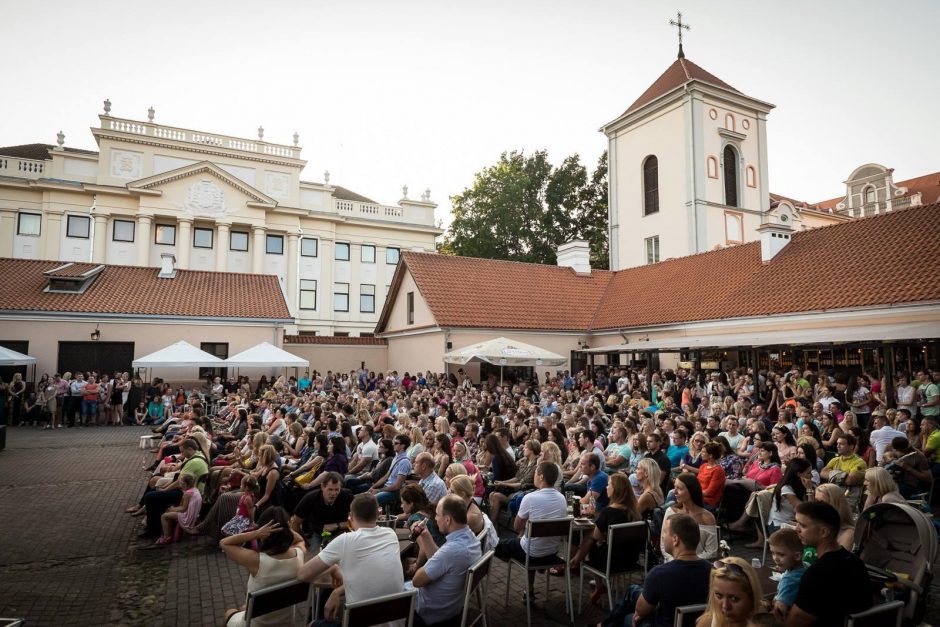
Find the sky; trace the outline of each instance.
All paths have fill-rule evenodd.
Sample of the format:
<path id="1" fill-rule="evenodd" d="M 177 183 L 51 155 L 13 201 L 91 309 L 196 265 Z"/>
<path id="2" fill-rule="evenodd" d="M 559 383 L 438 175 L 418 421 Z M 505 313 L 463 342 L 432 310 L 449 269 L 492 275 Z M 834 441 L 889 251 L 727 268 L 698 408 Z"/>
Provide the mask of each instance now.
<path id="1" fill-rule="evenodd" d="M 113 101 L 112 115 L 145 120 L 148 106 L 155 107 L 157 123 L 251 138 L 263 124 L 267 141 L 289 144 L 294 131 L 300 133 L 305 180 L 321 181 L 327 169 L 332 181 L 386 204 L 396 204 L 406 183 L 413 199 L 429 188 L 445 226 L 449 222 L 450 198 L 472 184 L 475 173 L 495 162 L 503 151 L 545 149 L 554 163 L 575 152 L 592 168 L 608 143 L 598 128 L 621 114 L 675 59 L 678 39 L 668 22 L 679 8 L 692 29 L 684 37 L 686 57 L 748 95 L 775 104 L 768 121 L 770 191 L 816 202 L 845 193 L 842 181 L 859 165 L 874 161 L 895 169 L 895 181 L 938 171 L 940 85 L 935 72 L 940 46 L 935 30 L 940 14 L 940 1 L 798 0 L 775 2 L 686 0 L 680 4 L 633 0 L 475 0 L 471 2 L 401 0 L 149 1 L 47 0 L 41 3 L 0 0 L 0 38 L 7 53 L 0 69 L 0 145 L 55 141 L 56 131 L 64 130 L 68 147 L 97 149 L 91 133 L 106 97 Z"/>

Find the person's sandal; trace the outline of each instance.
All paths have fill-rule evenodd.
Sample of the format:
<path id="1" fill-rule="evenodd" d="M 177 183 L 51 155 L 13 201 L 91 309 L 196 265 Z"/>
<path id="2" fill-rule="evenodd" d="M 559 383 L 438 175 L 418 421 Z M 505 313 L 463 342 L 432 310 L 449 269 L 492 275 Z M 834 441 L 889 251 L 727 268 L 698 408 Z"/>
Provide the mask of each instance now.
<path id="1" fill-rule="evenodd" d="M 153 543 L 156 545 L 165 545 L 170 544 L 173 540 L 171 536 L 167 536 L 163 535 L 165 536 L 161 536 Z"/>

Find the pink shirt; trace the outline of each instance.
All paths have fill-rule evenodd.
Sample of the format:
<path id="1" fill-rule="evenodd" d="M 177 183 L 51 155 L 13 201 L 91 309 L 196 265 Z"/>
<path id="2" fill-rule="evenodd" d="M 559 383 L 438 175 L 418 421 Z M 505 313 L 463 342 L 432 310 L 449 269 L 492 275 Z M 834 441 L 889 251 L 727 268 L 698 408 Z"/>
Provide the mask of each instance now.
<path id="1" fill-rule="evenodd" d="M 746 474 L 748 478 L 752 479 L 765 488 L 778 483 L 782 477 L 782 471 L 779 465 L 774 464 L 770 467 L 765 469 L 761 468 L 759 463 L 755 463 L 750 468 Z"/>

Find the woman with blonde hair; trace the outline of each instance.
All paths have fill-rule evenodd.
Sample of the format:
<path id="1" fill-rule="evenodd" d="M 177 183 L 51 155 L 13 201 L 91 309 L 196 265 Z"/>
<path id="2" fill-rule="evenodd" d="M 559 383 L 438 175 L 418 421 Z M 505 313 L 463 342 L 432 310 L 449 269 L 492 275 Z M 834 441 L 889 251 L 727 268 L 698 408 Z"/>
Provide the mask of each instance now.
<path id="1" fill-rule="evenodd" d="M 899 491 L 897 484 L 890 474 L 885 468 L 876 466 L 865 470 L 864 485 L 867 493 L 867 497 L 864 506 L 863 511 L 878 503 L 905 503 L 906 501 Z"/>
<path id="2" fill-rule="evenodd" d="M 406 455 L 413 464 L 416 456 L 425 450 L 423 444 L 423 434 L 420 428 L 417 426 L 411 429 L 411 446 L 406 449 Z"/>
<path id="3" fill-rule="evenodd" d="M 635 476 L 639 484 L 641 491 L 637 499 L 637 510 L 641 518 L 648 512 L 664 503 L 664 497 L 660 487 L 661 483 L 662 472 L 658 465 L 652 458 L 647 457 L 639 461 Z"/>
<path id="4" fill-rule="evenodd" d="M 849 551 L 853 551 L 855 527 L 853 516 L 846 498 L 843 487 L 828 482 L 817 486 L 815 493 L 815 500 L 826 503 L 832 506 L 838 511 L 841 523 L 837 539 L 838 544 Z"/>
<path id="5" fill-rule="evenodd" d="M 765 611 L 760 583 L 756 572 L 750 564 L 738 557 L 729 557 L 715 562 L 710 577 L 708 603 L 705 612 L 696 622 L 696 627 L 747 627 L 758 624 L 754 620 L 754 616 Z"/>

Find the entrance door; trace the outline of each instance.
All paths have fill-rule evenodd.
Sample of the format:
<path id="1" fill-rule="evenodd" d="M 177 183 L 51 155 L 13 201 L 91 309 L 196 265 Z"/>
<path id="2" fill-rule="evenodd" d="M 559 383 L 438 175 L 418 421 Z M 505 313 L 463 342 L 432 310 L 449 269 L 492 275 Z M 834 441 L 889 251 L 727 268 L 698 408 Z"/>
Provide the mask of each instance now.
<path id="1" fill-rule="evenodd" d="M 63 373 L 67 371 L 74 373 L 79 372 L 94 371 L 100 373 L 131 372 L 134 353 L 134 342 L 128 342 L 81 341 L 73 342 L 60 340 L 58 354 L 58 371 Z"/>

